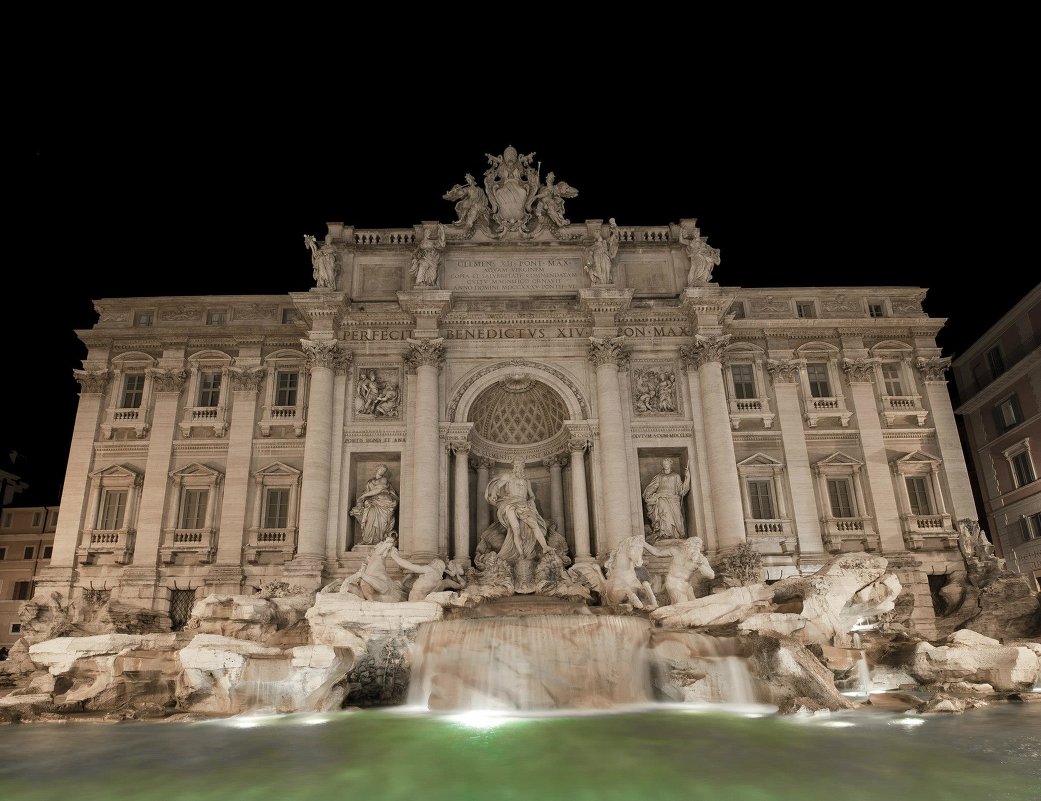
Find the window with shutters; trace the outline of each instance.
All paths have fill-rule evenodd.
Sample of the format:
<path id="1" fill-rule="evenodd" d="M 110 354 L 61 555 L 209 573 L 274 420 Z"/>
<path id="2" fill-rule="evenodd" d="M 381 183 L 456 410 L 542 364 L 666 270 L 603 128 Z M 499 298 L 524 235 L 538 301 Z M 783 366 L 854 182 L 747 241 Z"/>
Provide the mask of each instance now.
<path id="1" fill-rule="evenodd" d="M 263 529 L 285 529 L 288 525 L 290 487 L 268 488 L 265 495 L 265 507 L 263 523 Z"/>
<path id="2" fill-rule="evenodd" d="M 913 476 L 915 477 L 907 477 L 905 480 L 911 512 L 916 515 L 933 515 L 933 510 L 931 500 L 929 494 L 927 480 L 923 477 Z"/>
<path id="3" fill-rule="evenodd" d="M 199 387 L 199 399 L 198 406 L 206 408 L 216 408 L 219 404 L 222 379 L 222 373 L 219 371 L 205 371 L 200 374 Z"/>
<path id="4" fill-rule="evenodd" d="M 1003 374 L 1006 369 L 1004 359 L 1000 347 L 994 347 L 986 352 L 985 357 L 992 379 L 996 378 Z"/>
<path id="5" fill-rule="evenodd" d="M 902 396 L 905 394 L 902 381 L 901 370 L 901 365 L 897 362 L 885 362 L 881 364 L 881 369 L 885 390 L 886 396 Z"/>
<path id="6" fill-rule="evenodd" d="M 854 507 L 852 494 L 849 479 L 828 479 L 827 484 L 832 516 L 836 518 L 851 518 L 856 516 Z"/>
<path id="7" fill-rule="evenodd" d="M 828 367 L 827 363 L 819 362 L 810 362 L 806 364 L 806 372 L 811 394 L 814 398 L 825 398 L 832 397 L 831 387 L 828 372 Z"/>
<path id="8" fill-rule="evenodd" d="M 288 407 L 295 407 L 297 403 L 297 397 L 299 378 L 299 372 L 295 370 L 278 370 L 275 374 L 276 378 L 275 397 L 275 406 Z"/>
<path id="9" fill-rule="evenodd" d="M 733 364 L 730 369 L 732 377 L 735 396 L 736 399 L 754 399 L 757 397 L 753 366 L 750 364 Z"/>
<path id="10" fill-rule="evenodd" d="M 1017 395 L 1013 394 L 993 407 L 993 412 L 996 430 L 998 434 L 1002 434 L 1023 422 L 1023 415 Z"/>
<path id="11" fill-rule="evenodd" d="M 120 408 L 129 409 L 137 409 L 141 407 L 144 393 L 145 377 L 144 373 L 129 373 L 124 376 L 123 390 L 121 400 Z"/>
<path id="12" fill-rule="evenodd" d="M 128 490 L 105 490 L 103 495 L 98 523 L 96 527 L 100 530 L 119 530 L 123 528 L 128 494 Z"/>
<path id="13" fill-rule="evenodd" d="M 185 489 L 183 493 L 180 524 L 181 529 L 205 529 L 206 510 L 208 499 L 208 490 L 192 489 Z"/>
<path id="14" fill-rule="evenodd" d="M 767 480 L 751 480 L 747 482 L 750 511 L 753 519 L 772 519 L 776 518 L 771 492 L 771 482 Z"/>
<path id="15" fill-rule="evenodd" d="M 1025 451 L 1021 451 L 1013 456 L 1011 459 L 1016 486 L 1020 487 L 1033 482 L 1036 478 L 1029 452 Z"/>

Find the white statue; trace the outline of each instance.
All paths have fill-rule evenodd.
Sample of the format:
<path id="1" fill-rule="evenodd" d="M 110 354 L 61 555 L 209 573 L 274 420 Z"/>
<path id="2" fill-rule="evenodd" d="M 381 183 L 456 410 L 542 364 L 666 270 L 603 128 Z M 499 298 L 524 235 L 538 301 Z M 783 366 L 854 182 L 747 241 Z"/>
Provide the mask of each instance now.
<path id="1" fill-rule="evenodd" d="M 547 524 L 538 512 L 530 482 L 525 477 L 523 460 L 515 459 L 511 473 L 504 473 L 489 481 L 485 493 L 486 500 L 496 509 L 497 520 L 506 529 L 506 536 L 497 557 L 508 564 L 523 560 L 532 560 L 542 553 L 551 550 L 546 540 Z"/>
<path id="2" fill-rule="evenodd" d="M 446 200 L 456 200 L 455 210 L 458 218 L 455 224 L 465 229 L 468 235 L 479 222 L 488 225 L 490 211 L 488 199 L 484 190 L 476 184 L 474 177 L 468 173 L 465 177 L 466 185 L 456 185 L 442 196 Z"/>
<path id="3" fill-rule="evenodd" d="M 339 591 L 343 593 L 351 593 L 368 601 L 379 602 L 399 602 L 405 600 L 405 594 L 401 583 L 391 578 L 386 569 L 385 559 L 396 552 L 394 537 L 389 537 L 379 543 L 368 557 L 360 570 L 343 581 Z"/>
<path id="4" fill-rule="evenodd" d="M 673 412 L 677 411 L 675 374 L 670 371 L 664 371 L 660 373 L 652 369 L 635 369 L 633 373 L 635 388 L 635 405 L 637 414 Z"/>
<path id="5" fill-rule="evenodd" d="M 398 504 L 398 495 L 386 476 L 388 469 L 386 465 L 380 464 L 376 469 L 374 477 L 367 482 L 364 492 L 359 495 L 354 506 L 350 511 L 350 515 L 358 519 L 361 526 L 361 544 L 373 545 L 385 540 L 393 531 L 395 519 L 394 512 Z"/>
<path id="6" fill-rule="evenodd" d="M 667 548 L 672 558 L 664 583 L 669 596 L 669 603 L 673 604 L 696 600 L 690 577 L 696 572 L 707 579 L 713 579 L 715 574 L 702 550 L 703 544 L 700 537 L 691 537 L 678 545 Z"/>
<path id="7" fill-rule="evenodd" d="M 486 153 L 490 167 L 485 173 L 484 183 L 493 219 L 500 229 L 499 233 L 522 230 L 531 216 L 529 211 L 531 202 L 539 188 L 538 172 L 530 166 L 535 154 L 519 155 L 516 149 L 509 145 L 500 157 Z"/>
<path id="8" fill-rule="evenodd" d="M 414 287 L 436 287 L 442 259 L 442 253 L 446 244 L 446 234 L 444 225 L 438 223 L 437 230 L 437 240 L 433 239 L 429 230 L 425 231 L 422 241 L 413 253 L 409 274 L 414 277 Z"/>
<path id="9" fill-rule="evenodd" d="M 679 243 L 685 247 L 690 264 L 687 281 L 687 287 L 700 286 L 711 282 L 713 269 L 720 264 L 720 250 L 710 247 L 700 233 L 696 225 L 687 236 L 680 230 Z"/>
<path id="10" fill-rule="evenodd" d="M 462 586 L 463 571 L 461 567 L 455 564 L 447 565 L 441 558 L 436 558 L 426 565 L 418 565 L 410 562 L 401 557 L 399 551 L 395 547 L 389 554 L 390 558 L 404 570 L 418 575 L 408 595 L 409 602 L 426 600 L 431 594 L 449 589 L 460 590 Z"/>
<path id="11" fill-rule="evenodd" d="M 529 203 L 533 204 L 535 217 L 541 223 L 547 218 L 552 225 L 558 228 L 570 225 L 570 221 L 564 217 L 564 200 L 578 197 L 578 191 L 565 182 L 555 183 L 555 173 L 549 172 L 546 176 L 544 186 L 538 190 Z"/>
<path id="12" fill-rule="evenodd" d="M 662 460 L 662 471 L 652 478 L 642 493 L 647 509 L 647 515 L 652 525 L 652 541 L 667 539 L 682 539 L 686 537 L 682 508 L 682 499 L 690 491 L 690 475 L 689 466 L 685 469 L 684 478 L 672 472 L 672 459 L 667 458 Z"/>
<path id="13" fill-rule="evenodd" d="M 336 264 L 336 252 L 334 246 L 327 240 L 320 249 L 317 247 L 316 238 L 310 235 L 304 235 L 305 246 L 310 248 L 313 268 L 313 277 L 318 288 L 324 288 L 335 289 L 339 278 L 339 270 Z"/>
<path id="14" fill-rule="evenodd" d="M 399 412 L 399 392 L 397 384 L 382 379 L 376 370 L 359 370 L 358 379 L 358 396 L 355 402 L 355 410 L 357 415 L 380 417 L 397 417 Z"/>
<path id="15" fill-rule="evenodd" d="M 613 260 L 617 254 L 619 239 L 618 229 L 615 219 L 611 218 L 609 222 L 610 233 L 608 238 L 604 239 L 600 230 L 596 232 L 594 241 L 588 250 L 584 269 L 589 278 L 592 285 L 604 285 L 611 284 L 613 280 Z"/>
<path id="16" fill-rule="evenodd" d="M 637 609 L 656 609 L 658 604 L 647 574 L 643 566 L 643 554 L 645 550 L 660 558 L 669 554 L 659 550 L 648 543 L 642 535 L 635 535 L 624 540 L 611 552 L 605 564 L 607 574 L 602 597 L 604 603 L 614 605 L 627 602 Z"/>

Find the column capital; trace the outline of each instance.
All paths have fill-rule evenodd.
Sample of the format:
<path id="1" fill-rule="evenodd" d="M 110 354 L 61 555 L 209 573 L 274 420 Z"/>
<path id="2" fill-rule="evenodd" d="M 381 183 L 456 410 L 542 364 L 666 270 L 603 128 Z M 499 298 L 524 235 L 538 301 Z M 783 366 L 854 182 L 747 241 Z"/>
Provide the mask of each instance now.
<path id="1" fill-rule="evenodd" d="M 467 441 L 463 440 L 464 441 L 452 441 L 448 443 L 448 445 L 451 451 L 458 456 L 464 456 L 470 452 L 471 448 L 471 444 Z"/>
<path id="2" fill-rule="evenodd" d="M 405 362 L 411 373 L 421 366 L 431 366 L 439 370 L 444 362 L 445 356 L 444 342 L 443 338 L 423 339 L 416 339 L 408 338 L 407 342 L 409 349 L 405 356 Z"/>
<path id="3" fill-rule="evenodd" d="M 731 335 L 709 336 L 695 334 L 693 344 L 680 347 L 680 355 L 687 367 L 697 369 L 710 362 L 722 362 L 725 350 L 730 343 Z"/>
<path id="4" fill-rule="evenodd" d="M 80 385 L 82 394 L 102 394 L 111 378 L 111 371 L 107 370 L 94 371 L 90 370 L 73 370 L 74 378 Z"/>
<path id="5" fill-rule="evenodd" d="M 542 461 L 543 466 L 548 468 L 557 467 L 562 467 L 566 461 L 566 457 L 558 454 L 544 459 Z"/>
<path id="6" fill-rule="evenodd" d="M 228 375 L 231 388 L 234 391 L 258 391 L 266 375 L 266 370 L 260 367 L 248 368 L 233 368 L 228 368 Z"/>
<path id="7" fill-rule="evenodd" d="M 305 355 L 305 363 L 308 369 L 323 368 L 331 369 L 338 373 L 342 373 L 346 371 L 353 357 L 352 352 L 344 348 L 339 340 L 317 340 L 301 339 L 301 345 Z"/>
<path id="8" fill-rule="evenodd" d="M 591 442 L 588 436 L 579 434 L 572 434 L 571 438 L 568 445 L 569 451 L 573 454 L 578 454 L 583 452 L 591 446 Z"/>
<path id="9" fill-rule="evenodd" d="M 849 384 L 860 383 L 873 383 L 875 376 L 875 366 L 879 360 L 872 358 L 860 358 L 854 359 L 844 358 L 841 362 L 841 367 Z"/>
<path id="10" fill-rule="evenodd" d="M 950 368 L 952 359 L 949 357 L 920 357 L 915 360 L 914 365 L 922 375 L 923 381 L 930 382 L 946 382 L 945 374 Z"/>
<path id="11" fill-rule="evenodd" d="M 148 368 L 145 373 L 151 377 L 153 387 L 156 392 L 166 392 L 179 393 L 188 377 L 187 371 L 183 370 L 173 370 L 157 368 Z"/>
<path id="12" fill-rule="evenodd" d="M 800 359 L 769 359 L 765 362 L 766 368 L 775 384 L 784 383 L 789 384 L 793 384 L 797 383 L 800 370 L 804 361 Z"/>
<path id="13" fill-rule="evenodd" d="M 620 368 L 627 366 L 629 357 L 629 350 L 626 346 L 624 335 L 611 338 L 590 337 L 590 349 L 587 358 L 598 368 L 608 364 L 612 364 Z"/>

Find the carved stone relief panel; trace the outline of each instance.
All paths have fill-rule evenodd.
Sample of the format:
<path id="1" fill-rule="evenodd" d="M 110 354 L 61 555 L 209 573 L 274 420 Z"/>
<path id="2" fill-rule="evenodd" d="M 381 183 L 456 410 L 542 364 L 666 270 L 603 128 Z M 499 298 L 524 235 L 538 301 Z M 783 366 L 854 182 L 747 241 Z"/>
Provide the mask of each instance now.
<path id="1" fill-rule="evenodd" d="M 631 391 L 634 415 L 645 416 L 677 415 L 679 411 L 679 400 L 677 386 L 677 375 L 674 365 L 670 362 L 643 362 L 632 364 L 630 369 Z"/>
<path id="2" fill-rule="evenodd" d="M 397 421 L 401 419 L 404 402 L 404 388 L 402 368 L 383 363 L 360 364 L 356 368 L 352 406 L 354 419 L 375 421 L 388 420 Z"/>

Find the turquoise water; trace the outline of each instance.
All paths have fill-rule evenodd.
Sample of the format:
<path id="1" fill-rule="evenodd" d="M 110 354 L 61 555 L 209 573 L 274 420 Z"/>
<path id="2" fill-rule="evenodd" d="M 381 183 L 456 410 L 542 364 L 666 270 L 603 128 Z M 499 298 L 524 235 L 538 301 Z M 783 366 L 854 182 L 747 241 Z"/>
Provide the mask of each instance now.
<path id="1" fill-rule="evenodd" d="M 404 801 L 520 801 L 710 801 L 822 800 L 1037 801 L 1041 798 L 1041 704 L 999 705 L 955 717 L 887 715 L 857 712 L 804 721 L 766 715 L 758 717 L 669 708 L 600 715 L 492 719 L 479 713 L 442 717 L 388 711 L 228 719 L 201 723 L 47 724 L 0 726 L 0 800 L 70 799 L 78 801 L 250 799 Z"/>

